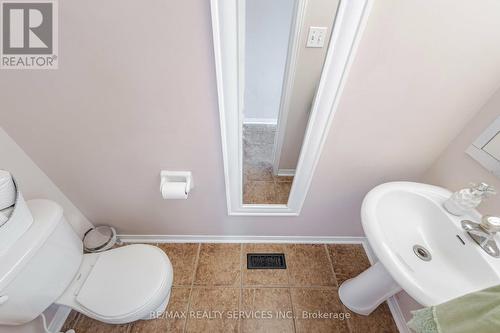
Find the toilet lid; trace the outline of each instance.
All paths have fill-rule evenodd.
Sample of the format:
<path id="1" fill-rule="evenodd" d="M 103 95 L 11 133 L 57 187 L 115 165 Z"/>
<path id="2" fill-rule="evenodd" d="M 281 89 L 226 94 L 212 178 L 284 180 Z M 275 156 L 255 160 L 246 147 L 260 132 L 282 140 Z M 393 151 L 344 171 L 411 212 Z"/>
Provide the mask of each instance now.
<path id="1" fill-rule="evenodd" d="M 165 287 L 169 265 L 167 256 L 162 250 L 154 246 L 138 244 L 125 246 L 101 253 L 95 265 L 76 297 L 77 302 L 92 312 L 102 317 L 122 317 L 137 311 L 146 304 Z"/>

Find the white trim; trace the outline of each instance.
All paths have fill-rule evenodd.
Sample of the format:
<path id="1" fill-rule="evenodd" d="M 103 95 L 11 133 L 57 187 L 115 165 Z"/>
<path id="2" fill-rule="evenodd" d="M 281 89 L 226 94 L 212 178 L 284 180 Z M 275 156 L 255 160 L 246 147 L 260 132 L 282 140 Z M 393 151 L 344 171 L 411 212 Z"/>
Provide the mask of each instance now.
<path id="1" fill-rule="evenodd" d="M 484 130 L 476 140 L 467 148 L 466 153 L 470 156 L 490 172 L 496 176 L 500 178 L 500 162 L 497 157 L 491 155 L 491 154 L 484 150 L 484 147 L 494 138 L 499 135 L 500 129 L 500 117 L 497 118 L 488 128 Z"/>
<path id="2" fill-rule="evenodd" d="M 361 0 L 341 1 L 332 34 L 320 82 L 305 135 L 295 177 L 287 205 L 245 205 L 242 201 L 242 112 L 238 99 L 238 51 L 237 6 L 233 0 L 211 0 L 213 34 L 222 144 L 228 215 L 279 216 L 297 216 L 302 208 L 334 115 L 337 110 L 339 99 L 363 29 L 365 25 L 373 0 Z"/>
<path id="3" fill-rule="evenodd" d="M 226 117 L 224 117 L 221 110 L 225 110 L 225 102 L 223 85 L 226 80 L 224 78 L 221 70 L 216 70 L 216 78 L 218 90 L 218 101 L 219 109 L 221 114 L 219 118 L 221 131 L 222 149 L 226 194 L 226 199 L 228 214 L 230 214 L 232 205 L 231 198 L 231 191 L 229 179 L 234 178 L 227 166 L 229 165 L 229 151 L 233 147 L 228 143 L 227 132 Z M 213 37 L 215 68 L 222 68 L 222 57 L 221 34 L 220 27 L 222 22 L 219 18 L 219 2 L 215 0 L 211 0 L 211 13 Z"/>
<path id="4" fill-rule="evenodd" d="M 500 178 L 500 162 L 485 151 L 483 149 L 479 148 L 474 145 L 470 145 L 465 152 L 473 159 L 477 162 L 488 171 L 494 175 Z"/>
<path id="5" fill-rule="evenodd" d="M 406 320 L 402 312 L 396 297 L 396 295 L 394 295 L 387 300 L 388 305 L 394 320 L 398 329 L 400 333 L 412 333 L 407 325 Z"/>
<path id="6" fill-rule="evenodd" d="M 362 244 L 366 242 L 366 237 L 350 237 L 314 236 L 254 236 L 232 235 L 223 236 L 217 235 L 143 235 L 121 234 L 116 237 L 121 241 L 127 243 L 280 243 L 315 244 L 328 244 L 332 243 L 345 244 L 349 244 L 353 243 L 358 244 Z"/>
<path id="7" fill-rule="evenodd" d="M 71 311 L 71 308 L 61 305 L 59 305 L 54 315 L 47 328 L 51 332 L 60 332 Z"/>
<path id="8" fill-rule="evenodd" d="M 278 169 L 277 173 L 277 176 L 283 176 L 294 177 L 296 172 L 296 170 L 294 169 Z"/>
<path id="9" fill-rule="evenodd" d="M 237 28 L 238 32 L 238 82 L 239 80 L 238 91 L 239 94 L 238 99 L 240 104 L 242 108 L 242 114 L 244 114 L 243 108 L 245 104 L 245 95 L 246 73 L 245 67 L 246 51 L 246 0 L 237 0 L 237 6 L 238 24 Z"/>
<path id="10" fill-rule="evenodd" d="M 245 117 L 243 120 L 243 124 L 252 124 L 273 125 L 277 125 L 277 119 L 271 118 L 249 118 Z"/>
<path id="11" fill-rule="evenodd" d="M 305 16 L 308 0 L 296 0 L 295 3 L 294 14 L 289 40 L 289 46 L 283 81 L 282 91 L 278 116 L 278 120 L 273 152 L 273 170 L 274 174 L 278 173 L 279 164 L 285 136 L 288 113 L 291 101 L 291 94 L 293 90 L 294 80 L 296 73 L 296 65 L 301 43 L 300 37 Z"/>

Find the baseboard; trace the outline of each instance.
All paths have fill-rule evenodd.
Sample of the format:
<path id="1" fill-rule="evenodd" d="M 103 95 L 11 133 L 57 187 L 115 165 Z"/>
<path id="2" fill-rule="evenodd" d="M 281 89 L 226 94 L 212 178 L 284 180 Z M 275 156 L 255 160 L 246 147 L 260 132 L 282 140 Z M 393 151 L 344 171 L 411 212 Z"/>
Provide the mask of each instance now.
<path id="1" fill-rule="evenodd" d="M 243 124 L 250 124 L 259 125 L 257 124 L 266 125 L 277 125 L 277 119 L 269 118 L 244 118 L 243 120 Z"/>
<path id="2" fill-rule="evenodd" d="M 366 241 L 366 237 L 340 237 L 318 236 L 249 236 L 233 235 L 227 236 L 205 235 L 142 235 L 120 234 L 116 236 L 120 241 L 128 243 L 214 243 L 291 243 L 314 244 L 330 243 L 347 244 L 351 243 L 362 244 Z"/>
<path id="3" fill-rule="evenodd" d="M 71 308 L 64 306 L 60 305 L 57 310 L 54 316 L 48 325 L 48 328 L 50 332 L 61 332 L 61 330 L 65 322 L 71 311 Z"/>
<path id="4" fill-rule="evenodd" d="M 295 169 L 278 169 L 277 174 L 277 176 L 295 176 Z"/>
<path id="5" fill-rule="evenodd" d="M 390 310 L 395 322 L 398 329 L 400 333 L 411 333 L 410 329 L 409 328 L 406 323 L 406 321 L 402 312 L 399 306 L 399 304 L 395 296 L 391 296 L 387 301 Z"/>

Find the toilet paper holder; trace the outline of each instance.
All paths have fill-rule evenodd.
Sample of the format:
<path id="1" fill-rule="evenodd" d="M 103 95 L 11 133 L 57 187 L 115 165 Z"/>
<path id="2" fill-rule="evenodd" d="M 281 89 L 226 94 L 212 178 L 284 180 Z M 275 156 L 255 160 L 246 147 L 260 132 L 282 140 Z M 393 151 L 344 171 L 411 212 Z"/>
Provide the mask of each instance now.
<path id="1" fill-rule="evenodd" d="M 188 195 L 190 191 L 194 188 L 194 184 L 192 174 L 190 171 L 172 171 L 162 170 L 160 173 L 161 180 L 160 185 L 160 191 L 163 196 L 163 190 L 167 183 L 185 183 L 185 194 Z"/>

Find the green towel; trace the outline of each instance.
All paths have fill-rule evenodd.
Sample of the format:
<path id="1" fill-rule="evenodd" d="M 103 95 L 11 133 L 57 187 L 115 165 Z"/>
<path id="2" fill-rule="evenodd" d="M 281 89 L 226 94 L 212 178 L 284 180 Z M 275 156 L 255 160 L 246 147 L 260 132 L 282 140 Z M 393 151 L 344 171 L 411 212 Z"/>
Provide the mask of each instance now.
<path id="1" fill-rule="evenodd" d="M 500 285 L 468 294 L 439 305 L 426 308 L 412 312 L 413 317 L 408 323 L 409 327 L 418 333 L 496 333 L 500 332 Z"/>

